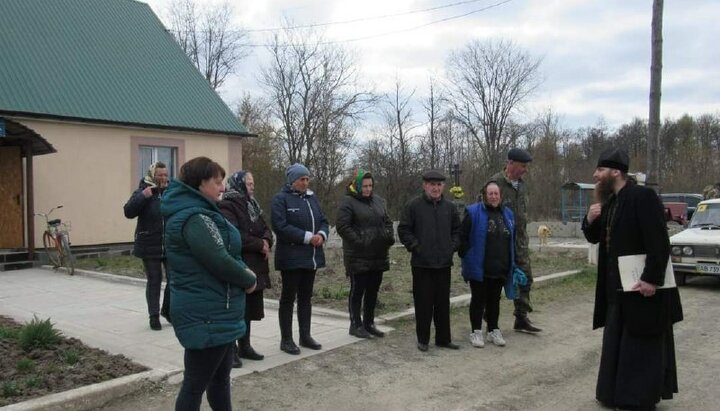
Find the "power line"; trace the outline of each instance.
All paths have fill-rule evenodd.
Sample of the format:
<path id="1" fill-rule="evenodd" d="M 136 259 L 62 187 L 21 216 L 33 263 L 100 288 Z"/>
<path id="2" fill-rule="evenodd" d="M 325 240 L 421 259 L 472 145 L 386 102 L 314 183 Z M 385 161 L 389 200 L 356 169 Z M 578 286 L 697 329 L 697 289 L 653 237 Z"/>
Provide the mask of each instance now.
<path id="1" fill-rule="evenodd" d="M 311 43 L 314 45 L 326 45 L 361 41 L 415 30 L 437 24 L 461 18 L 501 6 L 512 1 L 513 0 L 505 0 L 485 7 L 461 14 L 433 21 L 420 25 L 408 28 L 361 37 L 341 40 L 332 40 L 315 43 Z M 275 47 L 276 45 L 270 44 L 246 44 L 245 47 L 257 48 L 260 47 Z M 284 44 L 277 45 L 278 47 L 282 47 L 301 46 L 306 45 L 301 43 L 296 45 Z"/>
<path id="2" fill-rule="evenodd" d="M 270 28 L 250 29 L 243 30 L 247 32 L 259 32 L 278 31 L 304 29 L 322 27 L 333 25 L 348 24 L 367 21 L 378 20 L 433 11 L 467 4 L 475 3 L 486 0 L 468 0 L 459 2 L 428 8 L 396 13 L 360 18 L 330 22 L 318 23 L 285 27 Z"/>

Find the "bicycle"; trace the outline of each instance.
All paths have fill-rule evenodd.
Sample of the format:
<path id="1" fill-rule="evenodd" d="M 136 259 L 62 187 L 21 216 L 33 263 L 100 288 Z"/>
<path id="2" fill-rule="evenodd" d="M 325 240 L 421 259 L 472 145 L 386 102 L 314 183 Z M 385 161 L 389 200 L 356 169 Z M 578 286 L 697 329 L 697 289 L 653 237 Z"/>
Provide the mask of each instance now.
<path id="1" fill-rule="evenodd" d="M 33 215 L 44 217 L 46 222 L 46 229 L 43 234 L 43 244 L 49 260 L 55 269 L 61 267 L 65 267 L 70 275 L 74 275 L 74 265 L 75 261 L 71 251 L 69 235 L 70 227 L 70 223 L 64 223 L 59 219 L 49 220 L 50 214 L 55 210 L 63 207 L 63 205 L 58 205 L 50 210 L 48 213 L 37 213 Z"/>

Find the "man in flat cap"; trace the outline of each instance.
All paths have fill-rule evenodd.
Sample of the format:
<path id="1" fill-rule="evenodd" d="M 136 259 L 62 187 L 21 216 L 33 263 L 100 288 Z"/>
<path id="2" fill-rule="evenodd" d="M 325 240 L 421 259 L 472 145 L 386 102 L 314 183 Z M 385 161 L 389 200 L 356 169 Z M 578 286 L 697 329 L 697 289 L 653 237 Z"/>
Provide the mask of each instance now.
<path id="1" fill-rule="evenodd" d="M 582 225 L 585 238 L 592 243 L 599 243 L 598 269 L 593 324 L 594 329 L 604 327 L 602 350 L 595 398 L 605 406 L 625 409 L 653 409 L 661 399 L 671 399 L 678 390 L 673 331 L 673 324 L 682 320 L 682 309 L 677 288 L 662 288 L 669 258 L 670 248 L 663 206 L 658 196 L 652 189 L 634 184 L 628 177 L 629 157 L 625 150 L 612 147 L 601 154 L 594 174 L 596 196 L 601 202 L 591 205 Z M 632 287 L 632 291 L 623 291 L 618 265 L 618 256 L 645 255 L 644 266 L 640 278 Z"/>
<path id="2" fill-rule="evenodd" d="M 516 228 L 516 261 L 518 266 L 526 275 L 528 280 L 526 286 L 520 286 L 518 296 L 514 301 L 515 308 L 514 312 L 515 318 L 514 329 L 521 332 L 536 333 L 542 331 L 529 320 L 528 313 L 533 311 L 530 301 L 530 292 L 533 281 L 529 252 L 529 237 L 527 231 L 527 189 L 526 184 L 522 177 L 527 173 L 529 164 L 533 158 L 528 151 L 518 148 L 513 148 L 508 153 L 505 169 L 489 179 L 498 183 L 503 201 L 503 205 L 509 207 L 515 216 Z"/>
<path id="3" fill-rule="evenodd" d="M 420 351 L 428 351 L 431 321 L 435 323 L 435 346 L 458 350 L 459 346 L 452 342 L 450 328 L 450 274 L 454 253 L 459 247 L 460 218 L 456 206 L 443 197 L 445 176 L 439 170 L 428 170 L 423 175 L 423 193 L 412 199 L 406 204 L 397 230 L 400 241 L 412 255 L 411 262 L 413 281 L 413 296 L 415 308 L 417 346 Z"/>

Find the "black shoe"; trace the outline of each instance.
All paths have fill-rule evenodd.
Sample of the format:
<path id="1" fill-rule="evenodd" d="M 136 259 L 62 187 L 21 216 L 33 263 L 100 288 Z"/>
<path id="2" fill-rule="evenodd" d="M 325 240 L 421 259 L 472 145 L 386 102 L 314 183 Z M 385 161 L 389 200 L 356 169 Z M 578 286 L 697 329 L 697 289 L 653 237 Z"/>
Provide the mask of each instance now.
<path id="1" fill-rule="evenodd" d="M 169 312 L 168 310 L 161 310 L 161 311 L 160 315 L 169 323 L 172 324 Z"/>
<path id="2" fill-rule="evenodd" d="M 435 343 L 437 347 L 446 348 L 450 349 L 457 350 L 461 347 L 460 346 L 452 342 L 447 342 L 449 343 L 439 344 Z"/>
<path id="3" fill-rule="evenodd" d="M 300 338 L 300 346 L 314 350 L 318 350 L 322 349 L 322 345 L 316 341 L 309 335 Z"/>
<path id="4" fill-rule="evenodd" d="M 161 330 L 162 328 L 158 315 L 152 315 L 154 316 L 150 316 L 149 323 L 151 329 L 154 330 Z"/>
<path id="5" fill-rule="evenodd" d="M 424 343 L 417 342 L 417 347 L 420 351 L 425 352 L 427 352 L 429 348 L 428 344 Z"/>
<path id="6" fill-rule="evenodd" d="M 241 358 L 250 359 L 250 360 L 259 361 L 264 359 L 264 355 L 257 353 L 252 346 L 248 343 L 247 345 L 241 345 L 239 349 L 239 353 Z"/>
<path id="7" fill-rule="evenodd" d="M 283 351 L 289 354 L 294 355 L 299 355 L 301 351 L 300 350 L 299 348 L 292 339 L 281 340 L 280 347 L 281 351 Z"/>
<path id="8" fill-rule="evenodd" d="M 232 368 L 242 368 L 242 361 L 237 351 L 233 354 L 233 357 Z"/>
<path id="9" fill-rule="evenodd" d="M 364 339 L 371 338 L 371 336 L 366 329 L 362 326 L 356 327 L 352 325 L 351 325 L 349 330 L 349 334 L 358 338 Z"/>
<path id="10" fill-rule="evenodd" d="M 521 332 L 534 333 L 540 332 L 543 330 L 539 328 L 534 326 L 533 326 L 529 319 L 525 316 L 521 316 L 517 315 L 515 321 L 514 326 L 514 330 Z"/>
<path id="11" fill-rule="evenodd" d="M 385 336 L 385 333 L 376 328 L 375 324 L 368 324 L 363 328 L 370 334 L 374 336 L 379 337 L 381 338 Z"/>

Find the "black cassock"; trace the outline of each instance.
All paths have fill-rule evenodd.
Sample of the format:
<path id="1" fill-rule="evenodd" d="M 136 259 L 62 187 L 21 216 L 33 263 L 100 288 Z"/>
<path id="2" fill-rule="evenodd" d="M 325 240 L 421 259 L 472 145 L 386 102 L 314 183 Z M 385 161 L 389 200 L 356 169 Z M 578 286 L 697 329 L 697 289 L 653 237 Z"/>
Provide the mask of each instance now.
<path id="1" fill-rule="evenodd" d="M 593 328 L 604 327 L 602 351 L 596 394 L 596 398 L 604 404 L 611 406 L 627 406 L 650 407 L 662 399 L 669 399 L 678 392 L 677 373 L 672 324 L 682 320 L 682 309 L 677 288 L 658 289 L 653 297 L 644 297 L 638 292 L 623 292 L 618 271 L 618 256 L 641 254 L 646 254 L 646 266 L 641 276 L 642 280 L 659 286 L 663 284 L 670 248 L 662 204 L 655 192 L 645 187 L 628 184 L 602 208 L 602 214 L 591 224 L 583 221 L 583 231 L 588 241 L 599 244 L 598 273 Z"/>

